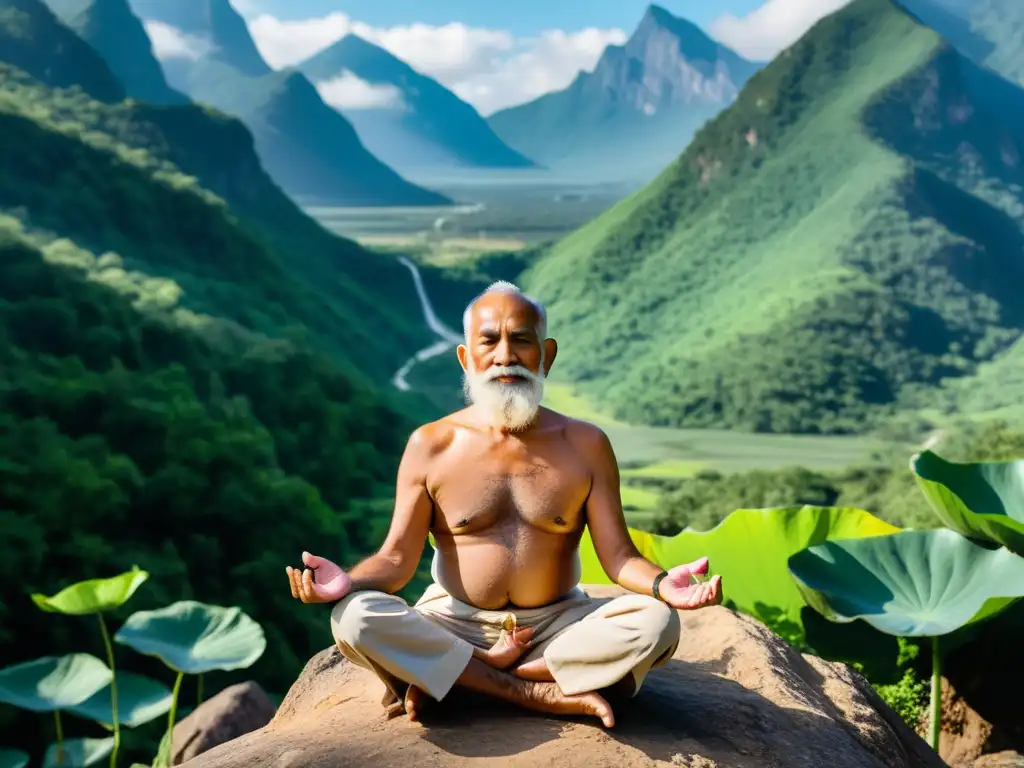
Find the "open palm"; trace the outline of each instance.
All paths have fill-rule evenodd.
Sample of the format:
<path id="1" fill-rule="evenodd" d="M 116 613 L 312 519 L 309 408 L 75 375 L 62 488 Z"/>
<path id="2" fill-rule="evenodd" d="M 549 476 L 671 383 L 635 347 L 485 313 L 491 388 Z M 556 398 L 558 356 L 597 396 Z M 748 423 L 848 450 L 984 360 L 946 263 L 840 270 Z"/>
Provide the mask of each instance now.
<path id="1" fill-rule="evenodd" d="M 352 584 L 350 576 L 340 566 L 329 560 L 304 551 L 302 558 L 306 568 L 301 571 L 290 566 L 286 568 L 293 596 L 305 603 L 321 603 L 337 601 L 346 596 L 351 589 Z"/>
<path id="2" fill-rule="evenodd" d="M 708 573 L 709 560 L 705 557 L 691 563 L 678 566 L 670 570 L 662 581 L 659 590 L 663 600 L 674 608 L 682 610 L 692 610 L 712 605 L 716 605 L 722 602 L 721 576 L 716 575 L 706 582 L 694 582 L 692 577 Z"/>

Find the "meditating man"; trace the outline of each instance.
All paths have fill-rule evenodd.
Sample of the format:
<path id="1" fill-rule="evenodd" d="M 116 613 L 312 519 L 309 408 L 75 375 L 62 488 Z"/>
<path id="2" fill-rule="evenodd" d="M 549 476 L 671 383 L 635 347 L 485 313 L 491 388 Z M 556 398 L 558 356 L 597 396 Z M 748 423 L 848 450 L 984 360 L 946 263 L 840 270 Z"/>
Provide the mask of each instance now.
<path id="1" fill-rule="evenodd" d="M 381 550 L 346 571 L 330 561 L 305 551 L 303 570 L 287 567 L 293 597 L 308 603 L 338 602 L 331 614 L 331 630 L 341 652 L 354 663 L 373 671 L 386 684 L 385 704 L 393 715 L 403 710 L 416 721 L 427 698 L 440 701 L 455 687 L 466 688 L 542 712 L 596 716 L 609 728 L 615 721 L 605 693 L 616 690 L 634 696 L 649 670 L 670 658 L 679 643 L 680 623 L 675 609 L 695 609 L 722 601 L 720 577 L 697 583 L 690 576 L 707 573 L 707 558 L 666 571 L 641 556 L 628 535 L 621 504 L 618 467 L 609 440 L 599 428 L 540 406 L 544 381 L 556 357 L 557 343 L 546 336 L 546 315 L 542 306 L 508 283 L 496 283 L 469 305 L 464 316 L 465 343 L 458 347 L 469 407 L 413 431 L 398 469 L 394 516 Z M 581 575 L 578 546 L 586 526 L 604 572 L 632 594 L 606 599 L 589 598 L 577 585 Z M 436 542 L 431 584 L 413 607 L 395 595 L 413 578 L 430 531 Z"/>

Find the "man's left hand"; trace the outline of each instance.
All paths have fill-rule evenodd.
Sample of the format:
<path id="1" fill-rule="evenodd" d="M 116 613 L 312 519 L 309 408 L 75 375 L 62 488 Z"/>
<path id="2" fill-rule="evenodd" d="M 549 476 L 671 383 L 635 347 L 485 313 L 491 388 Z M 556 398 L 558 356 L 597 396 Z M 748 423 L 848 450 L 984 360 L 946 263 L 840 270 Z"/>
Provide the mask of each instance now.
<path id="1" fill-rule="evenodd" d="M 681 610 L 693 610 L 712 605 L 716 605 L 722 602 L 723 594 L 720 575 L 716 575 L 706 582 L 694 582 L 692 576 L 707 573 L 709 563 L 707 558 L 702 558 L 692 563 L 678 566 L 668 571 L 658 587 L 662 600 L 672 607 Z"/>

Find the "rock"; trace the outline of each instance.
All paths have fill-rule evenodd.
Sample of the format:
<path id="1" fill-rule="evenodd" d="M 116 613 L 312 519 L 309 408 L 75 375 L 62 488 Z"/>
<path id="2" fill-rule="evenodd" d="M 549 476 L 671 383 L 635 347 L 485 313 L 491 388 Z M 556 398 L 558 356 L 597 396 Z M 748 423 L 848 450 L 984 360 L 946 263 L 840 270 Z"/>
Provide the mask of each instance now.
<path id="1" fill-rule="evenodd" d="M 172 737 L 172 765 L 178 765 L 217 746 L 265 727 L 270 723 L 275 714 L 275 707 L 261 687 L 257 683 L 249 681 L 226 688 L 199 706 L 174 727 Z"/>
<path id="2" fill-rule="evenodd" d="M 993 729 L 992 725 L 969 705 L 946 679 L 942 679 L 942 712 L 939 754 L 951 768 L 971 768 L 976 765 L 977 758 L 982 755 Z M 927 733 L 928 723 L 928 711 L 922 714 L 918 732 L 923 736 Z"/>
<path id="3" fill-rule="evenodd" d="M 1024 768 L 1024 756 L 1016 752 L 1007 751 L 985 755 L 978 758 L 973 764 L 973 768 Z"/>
<path id="4" fill-rule="evenodd" d="M 607 731 L 595 720 L 548 717 L 457 692 L 430 707 L 419 724 L 401 716 L 387 721 L 380 703 L 384 687 L 372 674 L 347 662 L 334 647 L 319 653 L 307 665 L 267 727 L 205 753 L 187 763 L 188 768 L 240 768 L 245 765 L 284 768 L 332 768 L 336 766 L 464 766 L 495 758 L 510 768 L 546 766 L 687 766 L 691 768 L 817 768 L 828 765 L 855 768 L 922 768 L 945 765 L 926 743 L 880 700 L 868 683 L 846 666 L 799 654 L 758 622 L 721 606 L 681 614 L 683 639 L 673 660 L 651 674 L 637 698 L 614 703 L 617 725 Z M 592 596 L 621 593 L 612 587 L 587 587 Z"/>

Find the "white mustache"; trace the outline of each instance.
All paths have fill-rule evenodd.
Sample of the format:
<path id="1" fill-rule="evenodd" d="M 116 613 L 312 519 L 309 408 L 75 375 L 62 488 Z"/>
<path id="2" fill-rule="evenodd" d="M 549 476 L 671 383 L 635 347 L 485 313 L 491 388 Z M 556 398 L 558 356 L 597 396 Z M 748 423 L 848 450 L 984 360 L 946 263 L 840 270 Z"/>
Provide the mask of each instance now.
<path id="1" fill-rule="evenodd" d="M 530 381 L 537 382 L 542 378 L 523 366 L 516 365 L 514 366 L 495 366 L 487 370 L 483 375 L 483 381 L 492 381 L 500 377 L 513 376 L 520 376 Z"/>

